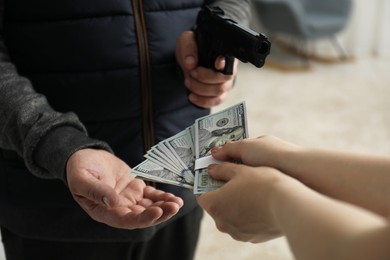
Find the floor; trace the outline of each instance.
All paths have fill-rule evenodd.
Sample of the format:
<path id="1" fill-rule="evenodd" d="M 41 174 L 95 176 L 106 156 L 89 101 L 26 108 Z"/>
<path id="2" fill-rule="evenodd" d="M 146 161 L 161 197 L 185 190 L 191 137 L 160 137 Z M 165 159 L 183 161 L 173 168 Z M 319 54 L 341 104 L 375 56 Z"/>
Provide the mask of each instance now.
<path id="1" fill-rule="evenodd" d="M 301 71 L 282 71 L 267 67 L 259 69 L 247 64 L 240 64 L 240 71 L 236 86 L 225 103 L 214 110 L 216 111 L 245 100 L 248 111 L 249 132 L 251 137 L 266 134 L 272 134 L 301 145 L 321 147 L 329 147 L 375 153 L 390 154 L 390 145 L 387 144 L 390 139 L 390 67 L 390 59 L 376 58 L 362 58 L 351 62 L 340 64 L 331 64 L 311 63 L 311 70 Z M 277 239 L 261 244 L 242 243 L 235 241 L 227 235 L 219 232 L 216 228 L 212 219 L 207 214 L 203 221 L 200 240 L 195 260 L 231 260 L 250 260 L 254 259 L 275 260 L 290 260 L 294 259 L 284 238 Z M 0 249 L 0 260 L 4 260 L 4 254 Z"/>

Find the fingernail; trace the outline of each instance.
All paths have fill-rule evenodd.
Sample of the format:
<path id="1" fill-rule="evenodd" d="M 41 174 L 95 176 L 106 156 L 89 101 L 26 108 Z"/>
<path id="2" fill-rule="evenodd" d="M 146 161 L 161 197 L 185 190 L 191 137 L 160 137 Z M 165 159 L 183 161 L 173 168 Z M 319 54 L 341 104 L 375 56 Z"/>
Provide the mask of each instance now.
<path id="1" fill-rule="evenodd" d="M 226 60 L 225 59 L 221 59 L 217 65 L 218 66 L 217 69 L 222 70 L 224 69 L 226 64 Z"/>
<path id="2" fill-rule="evenodd" d="M 195 65 L 195 58 L 192 56 L 188 56 L 185 58 L 185 62 L 184 60 L 186 68 L 189 68 L 190 69 L 194 67 Z"/>
<path id="3" fill-rule="evenodd" d="M 222 147 L 220 146 L 215 146 L 217 147 L 213 147 L 211 150 L 211 153 L 215 154 L 216 153 L 221 150 Z"/>

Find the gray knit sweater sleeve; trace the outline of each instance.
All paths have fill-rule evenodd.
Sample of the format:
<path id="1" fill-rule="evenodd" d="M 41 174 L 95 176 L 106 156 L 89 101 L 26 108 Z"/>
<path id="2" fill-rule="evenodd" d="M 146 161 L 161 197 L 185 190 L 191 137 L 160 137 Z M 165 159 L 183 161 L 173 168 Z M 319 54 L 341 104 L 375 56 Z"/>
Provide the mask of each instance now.
<path id="1" fill-rule="evenodd" d="M 92 147 L 110 150 L 106 143 L 91 139 L 87 135 L 86 130 L 75 114 L 71 113 L 58 113 L 51 108 L 43 95 L 35 92 L 31 83 L 28 79 L 19 75 L 16 68 L 12 63 L 7 53 L 7 50 L 2 37 L 3 27 L 3 19 L 4 1 L 0 0 L 0 147 L 4 149 L 16 151 L 23 159 L 26 165 L 33 174 L 42 178 L 59 178 L 66 182 L 66 176 L 65 172 L 67 160 L 72 153 L 80 149 L 87 147 Z"/>
<path id="2" fill-rule="evenodd" d="M 249 0 L 209 0 L 204 2 L 212 6 L 218 6 L 222 9 L 224 10 L 226 16 L 227 16 L 239 23 L 245 26 L 248 26 L 251 18 L 250 3 L 252 2 Z"/>

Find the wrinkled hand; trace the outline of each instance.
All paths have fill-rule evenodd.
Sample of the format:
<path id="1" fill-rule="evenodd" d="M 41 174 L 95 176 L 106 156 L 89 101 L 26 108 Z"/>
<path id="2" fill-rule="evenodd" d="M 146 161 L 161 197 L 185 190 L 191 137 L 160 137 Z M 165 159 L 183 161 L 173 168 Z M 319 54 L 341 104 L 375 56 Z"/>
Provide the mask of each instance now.
<path id="1" fill-rule="evenodd" d="M 182 69 L 184 77 L 185 85 L 190 91 L 189 100 L 196 105 L 201 107 L 208 108 L 221 104 L 227 97 L 229 92 L 233 86 L 238 64 L 237 59 L 234 63 L 234 70 L 233 75 L 225 75 L 219 72 L 213 70 L 198 66 L 198 51 L 196 42 L 194 32 L 190 31 L 185 31 L 178 37 L 176 48 L 176 57 L 178 62 Z M 225 61 L 224 57 L 218 57 L 215 63 L 215 67 L 221 71 L 225 66 Z"/>
<path id="2" fill-rule="evenodd" d="M 131 169 L 124 162 L 107 151 L 91 149 L 83 149 L 74 153 L 69 159 L 67 163 L 67 179 L 69 188 L 74 198 L 87 213 L 95 220 L 117 228 L 133 229 L 138 228 L 143 228 L 158 224 L 167 220 L 177 213 L 183 204 L 181 198 L 176 197 L 172 194 L 161 191 L 147 185 L 141 180 L 135 179 L 135 175 L 130 173 Z"/>
<path id="3" fill-rule="evenodd" d="M 217 190 L 208 192 L 197 197 L 198 202 L 201 207 L 205 209 L 214 220 L 218 229 L 222 232 L 227 233 L 237 240 L 255 243 L 262 242 L 278 237 L 281 233 L 275 222 L 271 208 L 272 198 L 274 188 L 282 178 L 289 178 L 284 176 L 278 171 L 272 168 L 264 167 L 252 167 L 230 163 L 224 163 L 217 165 L 210 165 L 208 169 L 209 173 L 213 178 L 228 182 Z"/>
<path id="4" fill-rule="evenodd" d="M 283 171 L 283 169 L 279 169 L 280 161 L 285 159 L 285 153 L 298 151 L 300 147 L 294 144 L 284 141 L 277 137 L 269 135 L 266 135 L 253 138 L 227 143 L 222 147 L 215 147 L 211 152 L 213 156 L 218 160 L 224 161 L 239 160 L 246 165 L 253 166 L 266 166 L 276 168 Z"/>

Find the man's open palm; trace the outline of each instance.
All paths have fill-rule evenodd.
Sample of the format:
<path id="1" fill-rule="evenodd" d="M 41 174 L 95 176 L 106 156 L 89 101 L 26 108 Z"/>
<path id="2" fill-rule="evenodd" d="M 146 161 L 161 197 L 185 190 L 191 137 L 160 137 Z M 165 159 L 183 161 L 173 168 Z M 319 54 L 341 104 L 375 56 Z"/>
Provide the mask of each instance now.
<path id="1" fill-rule="evenodd" d="M 73 197 L 88 214 L 95 220 L 117 228 L 133 229 L 138 228 L 143 228 L 158 224 L 169 219 L 177 213 L 183 204 L 182 200 L 170 193 L 165 192 L 146 185 L 142 180 L 136 179 L 134 175 L 130 173 L 130 167 L 121 160 L 112 154 L 103 150 L 87 149 L 83 149 L 74 153 L 69 159 L 67 165 L 67 177 L 68 185 Z"/>

